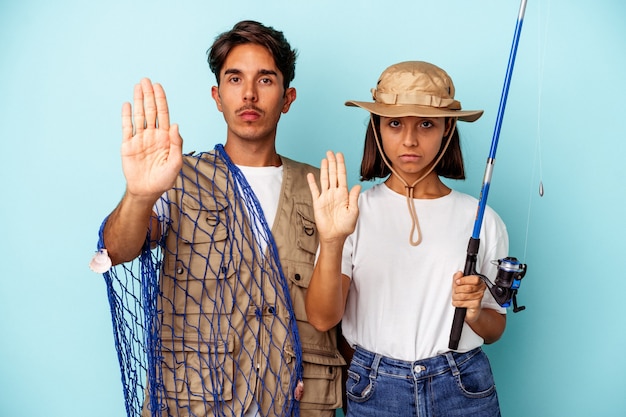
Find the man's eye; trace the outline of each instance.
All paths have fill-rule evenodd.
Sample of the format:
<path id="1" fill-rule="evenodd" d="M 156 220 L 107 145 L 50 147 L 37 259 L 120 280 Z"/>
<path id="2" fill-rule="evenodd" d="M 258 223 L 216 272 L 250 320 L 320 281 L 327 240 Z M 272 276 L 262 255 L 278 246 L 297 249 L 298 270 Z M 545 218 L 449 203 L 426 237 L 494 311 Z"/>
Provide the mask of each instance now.
<path id="1" fill-rule="evenodd" d="M 271 84 L 272 82 L 273 81 L 269 78 L 263 78 L 259 81 L 263 84 Z"/>

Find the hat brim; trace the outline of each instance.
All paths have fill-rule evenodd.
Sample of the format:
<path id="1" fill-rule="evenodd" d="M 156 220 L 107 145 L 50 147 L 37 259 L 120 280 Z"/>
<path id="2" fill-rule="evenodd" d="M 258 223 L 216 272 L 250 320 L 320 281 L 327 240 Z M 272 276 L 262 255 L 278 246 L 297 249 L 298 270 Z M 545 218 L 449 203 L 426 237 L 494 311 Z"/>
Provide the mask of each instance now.
<path id="1" fill-rule="evenodd" d="M 454 110 L 443 108 L 437 108 L 429 106 L 413 105 L 390 105 L 373 102 L 347 101 L 344 105 L 362 108 L 374 114 L 385 117 L 405 117 L 409 116 L 424 117 L 452 117 L 457 118 L 462 121 L 473 122 L 480 118 L 483 114 L 483 110 Z"/>

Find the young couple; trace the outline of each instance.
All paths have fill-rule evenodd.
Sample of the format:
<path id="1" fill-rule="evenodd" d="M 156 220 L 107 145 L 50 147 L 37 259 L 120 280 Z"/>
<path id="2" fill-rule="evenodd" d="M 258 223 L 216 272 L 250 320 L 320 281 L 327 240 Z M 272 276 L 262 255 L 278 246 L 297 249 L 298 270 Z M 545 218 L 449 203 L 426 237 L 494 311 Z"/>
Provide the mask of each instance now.
<path id="1" fill-rule="evenodd" d="M 133 104 L 125 103 L 122 112 L 122 165 L 127 184 L 123 199 L 105 221 L 102 231 L 103 245 L 114 266 L 133 260 L 150 246 L 162 248 L 162 263 L 158 269 L 158 326 L 154 330 L 155 349 L 146 353 L 156 359 L 142 414 L 157 416 L 332 416 L 342 403 L 341 368 L 345 363 L 337 348 L 337 326 L 341 323 L 343 334 L 354 351 L 346 382 L 349 416 L 494 416 L 500 413 L 490 365 L 480 345 L 497 341 L 505 329 L 505 311 L 493 299 L 479 278 L 461 273 L 477 203 L 475 199 L 450 189 L 440 178 L 465 178 L 456 121 L 476 121 L 483 111 L 462 111 L 451 78 L 441 69 L 427 62 L 409 61 L 387 67 L 378 81 L 371 102 L 347 102 L 371 112 L 361 167 L 361 180 L 385 179 L 362 194 L 358 185 L 348 190 L 343 156 L 329 151 L 319 170 L 277 154 L 275 143 L 278 121 L 296 99 L 296 90 L 289 84 L 294 78 L 296 54 L 280 31 L 253 21 L 242 21 L 215 39 L 207 60 L 218 81 L 211 94 L 227 125 L 226 141 L 211 151 L 184 156 L 177 124 L 171 124 L 164 89 L 145 78 L 135 87 Z M 477 270 L 488 276 L 496 276 L 490 260 L 506 257 L 508 242 L 505 226 L 493 210 L 486 210 Z M 453 352 L 446 347 L 455 306 L 468 309 L 459 349 Z"/>

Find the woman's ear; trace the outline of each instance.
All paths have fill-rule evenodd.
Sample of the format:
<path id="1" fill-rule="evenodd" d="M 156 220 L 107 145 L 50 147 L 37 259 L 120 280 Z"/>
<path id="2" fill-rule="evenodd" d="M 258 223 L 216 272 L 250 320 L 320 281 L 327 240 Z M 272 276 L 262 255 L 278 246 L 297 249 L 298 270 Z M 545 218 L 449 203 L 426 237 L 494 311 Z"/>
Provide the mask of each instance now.
<path id="1" fill-rule="evenodd" d="M 454 127 L 456 123 L 456 118 L 448 117 L 450 118 L 446 118 L 446 126 L 444 134 L 444 138 L 453 133 Z"/>

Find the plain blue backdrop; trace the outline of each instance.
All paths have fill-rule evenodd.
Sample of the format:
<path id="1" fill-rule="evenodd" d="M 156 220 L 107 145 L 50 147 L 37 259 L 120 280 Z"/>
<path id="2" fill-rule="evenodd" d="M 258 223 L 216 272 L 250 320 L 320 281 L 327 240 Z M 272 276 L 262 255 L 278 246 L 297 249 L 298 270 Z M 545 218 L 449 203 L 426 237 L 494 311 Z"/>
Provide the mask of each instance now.
<path id="1" fill-rule="evenodd" d="M 485 115 L 476 123 L 459 125 L 469 178 L 450 185 L 477 197 L 480 189 L 519 5 L 518 0 L 344 1 L 242 1 L 0 0 L 0 176 L 2 180 L 0 230 L 0 417 L 124 416 L 123 400 L 104 282 L 86 266 L 95 249 L 99 224 L 119 200 L 125 188 L 119 156 L 121 103 L 132 98 L 133 85 L 144 75 L 165 85 L 173 121 L 179 123 L 186 151 L 210 149 L 225 137 L 225 124 L 209 95 L 214 79 L 206 63 L 206 51 L 215 36 L 242 19 L 256 19 L 282 30 L 299 52 L 295 83 L 299 97 L 280 123 L 277 143 L 281 154 L 317 165 L 327 149 L 345 152 L 352 184 L 356 183 L 367 116 L 362 110 L 343 107 L 346 99 L 367 100 L 381 70 L 402 60 L 428 60 L 448 70 L 464 108 L 485 108 Z M 626 55 L 626 4 L 621 0 L 529 0 L 488 202 L 508 224 L 512 254 L 528 264 L 519 299 L 528 309 L 510 317 L 502 340 L 486 349 L 492 360 L 504 416 L 626 416 L 626 328 L 623 302 L 626 289 L 624 274 L 625 135 L 623 125 Z M 544 197 L 539 197 L 539 183 L 544 183 Z"/>

